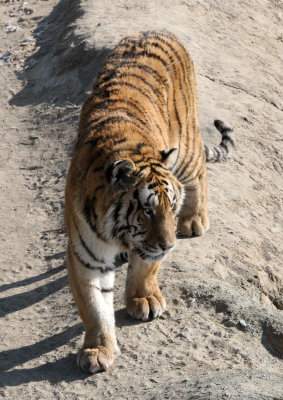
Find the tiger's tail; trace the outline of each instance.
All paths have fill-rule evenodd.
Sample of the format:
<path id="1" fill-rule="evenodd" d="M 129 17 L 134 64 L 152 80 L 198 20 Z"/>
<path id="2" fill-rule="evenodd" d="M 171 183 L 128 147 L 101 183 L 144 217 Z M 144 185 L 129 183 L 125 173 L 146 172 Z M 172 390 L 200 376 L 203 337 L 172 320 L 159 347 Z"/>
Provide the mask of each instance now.
<path id="1" fill-rule="evenodd" d="M 219 146 L 209 147 L 206 145 L 204 145 L 204 149 L 206 157 L 206 162 L 216 162 L 225 160 L 231 153 L 235 146 L 234 135 L 232 127 L 228 124 L 220 120 L 215 120 L 214 125 L 221 134 L 222 138 L 221 142 Z"/>

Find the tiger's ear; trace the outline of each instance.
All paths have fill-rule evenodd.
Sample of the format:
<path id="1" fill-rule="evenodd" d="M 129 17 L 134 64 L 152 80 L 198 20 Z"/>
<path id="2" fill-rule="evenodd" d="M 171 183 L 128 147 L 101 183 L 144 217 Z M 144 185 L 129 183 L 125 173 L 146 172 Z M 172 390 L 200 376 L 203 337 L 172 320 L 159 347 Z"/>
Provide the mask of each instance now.
<path id="1" fill-rule="evenodd" d="M 110 184 L 113 191 L 117 191 L 126 190 L 130 189 L 134 183 L 136 179 L 134 172 L 135 172 L 135 164 L 131 160 L 123 159 L 111 163 L 106 166 L 105 173 L 106 180 Z"/>
<path id="2" fill-rule="evenodd" d="M 172 154 L 174 154 L 177 149 L 178 148 L 173 148 L 169 149 L 160 151 L 161 159 L 161 160 L 170 170 L 170 165 L 172 161 L 173 157 Z"/>

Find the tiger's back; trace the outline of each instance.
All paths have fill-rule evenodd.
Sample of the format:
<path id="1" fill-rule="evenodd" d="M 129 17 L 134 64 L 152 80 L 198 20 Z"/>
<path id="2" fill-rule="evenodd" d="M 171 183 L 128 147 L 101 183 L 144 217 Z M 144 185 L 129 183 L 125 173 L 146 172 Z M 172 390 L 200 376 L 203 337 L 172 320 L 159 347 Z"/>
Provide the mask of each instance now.
<path id="1" fill-rule="evenodd" d="M 79 142 L 91 141 L 98 148 L 103 142 L 103 153 L 107 154 L 125 149 L 125 153 L 129 153 L 138 158 L 139 154 L 139 149 L 145 145 L 150 145 L 160 150 L 178 148 L 173 165 L 173 172 L 181 181 L 184 177 L 182 172 L 190 165 L 189 172 L 193 170 L 198 173 L 199 166 L 203 161 L 200 156 L 202 144 L 199 132 L 197 94 L 193 62 L 185 49 L 175 36 L 170 33 L 147 32 L 134 35 L 123 40 L 119 43 L 108 57 L 100 74 L 96 81 L 92 93 L 83 107 L 79 128 Z"/>

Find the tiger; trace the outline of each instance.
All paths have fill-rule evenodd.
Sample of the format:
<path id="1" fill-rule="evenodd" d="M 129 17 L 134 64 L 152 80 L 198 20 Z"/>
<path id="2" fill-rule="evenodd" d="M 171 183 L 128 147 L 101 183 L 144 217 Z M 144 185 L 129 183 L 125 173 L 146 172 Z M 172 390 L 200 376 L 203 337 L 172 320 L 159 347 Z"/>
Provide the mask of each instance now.
<path id="1" fill-rule="evenodd" d="M 134 34 L 121 40 L 107 57 L 88 97 L 81 110 L 77 139 L 67 177 L 65 195 L 65 222 L 68 234 L 67 261 L 70 286 L 85 329 L 84 343 L 77 356 L 78 367 L 89 374 L 108 369 L 119 352 L 116 336 L 113 303 L 113 295 L 115 268 L 128 261 L 125 295 L 126 310 L 133 318 L 144 320 L 160 317 L 166 308 L 166 301 L 158 285 L 157 274 L 163 260 L 176 246 L 176 234 L 186 237 L 203 235 L 209 228 L 207 204 L 207 184 L 206 161 L 216 162 L 226 159 L 234 147 L 233 129 L 223 121 L 215 120 L 215 126 L 223 137 L 220 145 L 213 148 L 203 145 L 198 120 L 198 99 L 193 61 L 184 47 L 172 33 L 165 31 L 149 31 Z"/>

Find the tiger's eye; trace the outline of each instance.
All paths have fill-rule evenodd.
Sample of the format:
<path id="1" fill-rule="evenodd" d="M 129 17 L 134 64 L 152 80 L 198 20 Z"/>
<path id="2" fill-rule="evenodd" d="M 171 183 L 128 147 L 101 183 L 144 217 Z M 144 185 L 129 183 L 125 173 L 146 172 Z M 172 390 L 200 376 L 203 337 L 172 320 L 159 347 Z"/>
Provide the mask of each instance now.
<path id="1" fill-rule="evenodd" d="M 144 213 L 148 218 L 149 216 L 152 217 L 153 215 L 153 213 L 151 209 L 149 208 L 144 208 Z"/>

